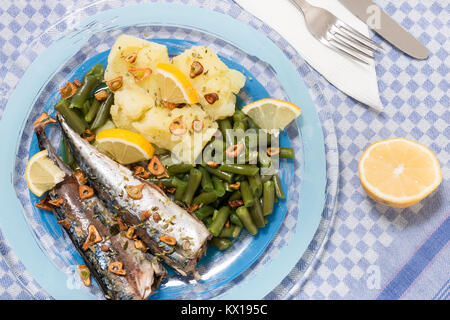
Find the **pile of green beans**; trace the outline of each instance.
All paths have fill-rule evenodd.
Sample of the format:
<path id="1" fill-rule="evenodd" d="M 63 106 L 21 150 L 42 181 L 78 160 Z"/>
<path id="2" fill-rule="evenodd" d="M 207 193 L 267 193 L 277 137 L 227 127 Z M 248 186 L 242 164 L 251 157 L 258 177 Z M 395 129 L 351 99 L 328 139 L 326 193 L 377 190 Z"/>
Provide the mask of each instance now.
<path id="1" fill-rule="evenodd" d="M 225 250 L 233 245 L 233 240 L 238 237 L 242 229 L 246 229 L 251 235 L 256 235 L 261 228 L 268 224 L 268 218 L 273 212 L 275 202 L 279 199 L 285 199 L 285 195 L 282 189 L 280 180 L 277 174 L 262 176 L 260 172 L 260 167 L 270 167 L 272 159 L 268 156 L 259 157 L 256 150 L 257 164 L 248 164 L 255 155 L 245 155 L 245 164 L 234 164 L 226 163 L 213 167 L 205 163 L 194 166 L 190 164 L 173 164 L 162 155 L 161 160 L 166 167 L 170 178 L 158 179 L 153 177 L 149 180 L 155 183 L 161 182 L 167 188 L 176 187 L 174 200 L 182 206 L 195 208 L 193 214 L 206 225 L 213 236 L 211 243 L 220 250 Z M 219 121 L 219 129 L 222 133 L 227 146 L 237 144 L 227 134 L 227 130 L 244 130 L 248 128 L 259 129 L 256 124 L 241 111 L 237 111 L 232 117 Z M 280 158 L 294 158 L 294 151 L 290 148 L 280 147 Z M 225 151 L 225 143 L 219 140 L 213 140 L 210 144 L 220 145 L 217 149 Z M 250 150 L 246 145 L 246 151 Z"/>
<path id="2" fill-rule="evenodd" d="M 86 129 L 95 130 L 103 126 L 110 118 L 110 109 L 114 102 L 114 94 L 109 89 L 104 80 L 104 68 L 102 64 L 97 64 L 85 74 L 81 85 L 73 96 L 69 98 L 63 98 L 55 105 L 55 109 L 62 115 L 70 126 L 79 134 L 83 133 Z M 94 94 L 103 90 L 108 94 L 106 99 L 102 101 L 95 99 Z"/>

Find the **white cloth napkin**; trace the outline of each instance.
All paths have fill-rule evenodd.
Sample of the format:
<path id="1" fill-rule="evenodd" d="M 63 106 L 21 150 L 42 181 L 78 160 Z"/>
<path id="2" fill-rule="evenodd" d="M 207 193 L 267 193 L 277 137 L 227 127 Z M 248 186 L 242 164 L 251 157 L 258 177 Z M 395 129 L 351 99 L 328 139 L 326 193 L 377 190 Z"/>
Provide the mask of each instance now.
<path id="1" fill-rule="evenodd" d="M 384 108 L 380 99 L 374 62 L 368 65 L 352 61 L 346 58 L 323 45 L 312 36 L 307 29 L 303 15 L 289 0 L 234 0 L 238 5 L 263 21 L 275 30 L 289 42 L 308 63 L 331 83 L 343 92 L 366 105 L 380 111 Z M 342 20 L 362 33 L 369 36 L 368 27 L 336 0 L 309 0 L 310 4 L 325 8 Z"/>

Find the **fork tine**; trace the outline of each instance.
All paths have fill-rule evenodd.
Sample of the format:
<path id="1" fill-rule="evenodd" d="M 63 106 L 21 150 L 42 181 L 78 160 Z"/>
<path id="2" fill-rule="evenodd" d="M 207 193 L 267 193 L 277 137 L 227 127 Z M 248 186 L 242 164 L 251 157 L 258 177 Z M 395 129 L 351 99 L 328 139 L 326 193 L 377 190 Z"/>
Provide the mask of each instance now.
<path id="1" fill-rule="evenodd" d="M 334 41 L 335 42 L 339 45 L 344 47 L 345 49 L 349 50 L 353 53 L 355 53 L 363 56 L 370 59 L 374 59 L 374 57 L 364 52 L 356 47 L 350 45 L 344 41 L 338 38 L 335 34 L 331 33 L 330 32 L 331 37 L 330 41 Z"/>
<path id="2" fill-rule="evenodd" d="M 368 65 L 370 64 L 366 61 L 342 49 L 335 45 L 331 42 L 327 40 L 323 39 L 319 41 L 323 42 L 322 43 L 334 51 L 349 58 L 353 59 L 359 62 L 364 64 Z"/>
<path id="3" fill-rule="evenodd" d="M 369 44 L 378 48 L 379 49 L 384 51 L 384 48 L 380 45 L 366 36 L 361 33 L 355 29 L 344 22 L 340 20 L 338 20 L 338 25 L 337 25 L 342 31 L 342 29 L 346 31 L 354 36 L 358 37 L 363 40 L 367 42 Z"/>
<path id="4" fill-rule="evenodd" d="M 335 35 L 343 38 L 355 46 L 359 46 L 373 53 L 380 54 L 381 54 L 381 52 L 374 48 L 370 46 L 369 46 L 356 38 L 353 37 L 348 35 L 348 34 L 340 32 L 336 31 L 338 32 L 335 32 Z M 340 29 L 342 28 L 338 27 L 339 30 L 342 30 Z"/>

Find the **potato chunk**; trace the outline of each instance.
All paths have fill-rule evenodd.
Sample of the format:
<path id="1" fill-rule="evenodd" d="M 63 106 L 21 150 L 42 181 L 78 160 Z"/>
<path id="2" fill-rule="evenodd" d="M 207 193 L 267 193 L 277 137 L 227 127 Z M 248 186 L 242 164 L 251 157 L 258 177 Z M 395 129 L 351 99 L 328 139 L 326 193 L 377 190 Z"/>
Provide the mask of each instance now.
<path id="1" fill-rule="evenodd" d="M 201 104 L 209 115 L 215 120 L 222 119 L 234 115 L 236 99 L 235 94 L 237 94 L 245 84 L 245 76 L 239 71 L 228 68 L 212 50 L 203 46 L 197 46 L 189 49 L 172 59 L 173 65 L 180 69 L 189 79 L 201 97 Z M 203 73 L 193 78 L 190 77 L 191 67 L 194 61 L 200 62 L 203 68 Z M 211 93 L 217 93 L 220 99 L 210 105 L 206 100 L 205 95 Z"/>
<path id="2" fill-rule="evenodd" d="M 196 105 L 170 110 L 170 109 L 162 107 L 155 107 L 148 111 L 145 116 L 141 121 L 132 123 L 133 128 L 145 137 L 150 142 L 158 146 L 171 151 L 179 160 L 192 164 L 199 155 L 204 147 L 211 139 L 214 134 L 217 130 L 218 126 L 202 108 Z M 174 135 L 170 129 L 171 123 L 176 119 L 180 119 L 186 131 L 183 135 Z M 202 121 L 203 127 L 201 132 L 195 133 L 192 127 L 192 121 L 197 120 Z"/>
<path id="3" fill-rule="evenodd" d="M 130 68 L 149 68 L 153 71 L 159 62 L 169 63 L 169 58 L 166 46 L 127 35 L 122 35 L 116 41 L 112 48 L 108 58 L 108 65 L 105 72 L 105 80 L 108 81 L 119 76 L 123 76 L 123 87 L 139 87 L 147 94 L 153 97 L 158 94 L 157 86 L 154 77 L 150 76 L 141 81 L 136 81 L 134 76 L 129 71 Z M 135 62 L 127 62 L 126 58 L 134 53 L 136 56 Z"/>

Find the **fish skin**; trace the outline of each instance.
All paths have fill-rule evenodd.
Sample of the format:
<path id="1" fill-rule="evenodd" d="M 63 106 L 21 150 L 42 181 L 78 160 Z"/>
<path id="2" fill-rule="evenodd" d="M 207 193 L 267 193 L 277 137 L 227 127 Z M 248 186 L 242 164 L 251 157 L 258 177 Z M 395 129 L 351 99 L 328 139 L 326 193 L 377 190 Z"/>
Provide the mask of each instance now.
<path id="1" fill-rule="evenodd" d="M 165 278 L 167 272 L 156 257 L 134 248 L 134 240 L 127 239 L 119 233 L 111 234 L 111 228 L 114 224 L 114 216 L 96 196 L 81 201 L 78 194 L 79 184 L 72 171 L 57 154 L 55 150 L 45 135 L 45 125 L 36 124 L 35 129 L 40 149 L 48 149 L 49 156 L 66 174 L 64 180 L 55 186 L 49 193 L 51 200 L 62 199 L 64 203 L 59 207 L 55 207 L 54 213 L 58 220 L 68 222 L 71 227 L 65 230 L 77 250 L 83 258 L 91 273 L 99 285 L 107 299 L 122 300 L 142 300 L 148 298 Z M 94 225 L 102 238 L 102 242 L 96 243 L 84 252 L 82 248 L 88 234 L 89 225 Z M 127 272 L 125 276 L 116 275 L 108 270 L 108 265 L 115 261 L 122 261 Z M 110 249 L 106 253 L 101 249 L 102 245 L 107 245 Z"/>
<path id="2" fill-rule="evenodd" d="M 155 185 L 134 175 L 128 168 L 119 164 L 100 152 L 69 127 L 61 115 L 57 113 L 56 117 L 68 144 L 71 149 L 75 159 L 82 170 L 86 173 L 91 184 L 97 192 L 97 196 L 102 199 L 109 209 L 119 216 L 127 223 L 131 225 L 144 224 L 136 229 L 136 233 L 146 244 L 155 255 L 159 257 L 168 265 L 183 276 L 196 275 L 196 265 L 206 251 L 206 243 L 212 236 L 202 222 L 177 205 L 169 198 Z M 129 185 L 134 186 L 144 184 L 142 191 L 143 197 L 139 200 L 135 200 L 128 197 L 125 187 Z M 140 214 L 146 211 L 153 211 L 160 215 L 161 221 L 155 222 L 152 217 L 144 221 L 140 221 Z M 176 238 L 177 242 L 175 247 L 170 246 L 158 239 L 162 235 L 168 235 Z"/>

